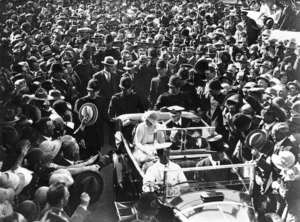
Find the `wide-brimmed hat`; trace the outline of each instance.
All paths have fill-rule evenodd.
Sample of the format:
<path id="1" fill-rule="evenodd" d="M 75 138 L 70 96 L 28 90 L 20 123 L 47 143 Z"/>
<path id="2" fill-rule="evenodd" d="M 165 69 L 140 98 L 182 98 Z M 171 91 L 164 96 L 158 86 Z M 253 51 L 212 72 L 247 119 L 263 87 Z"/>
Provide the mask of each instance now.
<path id="1" fill-rule="evenodd" d="M 217 28 L 214 32 L 215 35 L 220 35 L 225 37 L 225 33 L 222 28 Z"/>
<path id="2" fill-rule="evenodd" d="M 269 69 L 270 69 L 274 66 L 273 65 L 271 61 L 264 61 L 263 63 L 258 66 L 263 66 Z"/>
<path id="3" fill-rule="evenodd" d="M 295 156 L 292 152 L 288 151 L 280 151 L 278 155 L 274 154 L 272 156 L 272 161 L 273 163 L 277 168 L 282 170 L 291 168 L 295 163 Z"/>
<path id="4" fill-rule="evenodd" d="M 59 152 L 61 148 L 62 143 L 58 140 L 56 140 L 48 141 L 50 140 L 46 140 L 42 142 L 39 146 L 39 148 L 47 154 L 50 154 L 54 156 L 52 157 L 56 156 Z"/>
<path id="5" fill-rule="evenodd" d="M 72 176 L 67 169 L 60 169 L 55 171 L 51 174 L 51 175 L 49 179 L 49 185 L 51 186 L 53 184 L 58 183 L 62 183 L 69 187 L 72 185 L 73 185 L 74 181 Z"/>
<path id="6" fill-rule="evenodd" d="M 4 124 L 10 124 L 15 123 L 20 119 L 19 117 L 15 115 L 15 111 L 12 109 L 7 109 L 4 114 Z"/>
<path id="7" fill-rule="evenodd" d="M 65 98 L 66 97 L 62 96 L 60 91 L 56 89 L 52 89 L 54 90 L 50 90 L 49 93 L 49 100 L 64 100 Z"/>
<path id="8" fill-rule="evenodd" d="M 227 95 L 225 99 L 224 98 L 224 102 L 227 106 L 228 104 L 228 102 L 232 102 L 236 104 L 240 107 L 243 105 L 243 99 L 241 95 L 241 94 L 236 93 L 232 93 L 232 94 Z"/>
<path id="9" fill-rule="evenodd" d="M 158 214 L 159 212 L 160 204 L 158 200 L 158 198 L 156 194 L 152 192 L 146 192 L 148 193 L 143 193 L 139 200 L 134 205 L 137 210 L 137 211 L 141 212 L 141 213 L 149 216 L 154 215 L 154 216 Z"/>
<path id="10" fill-rule="evenodd" d="M 106 65 L 111 66 L 117 65 L 117 60 L 113 60 L 115 59 L 111 56 L 106 56 L 104 59 L 104 61 L 102 61 L 102 64 Z"/>
<path id="11" fill-rule="evenodd" d="M 127 70 L 131 70 L 137 67 L 136 66 L 132 61 L 127 61 L 125 67 L 124 65 L 123 69 L 129 71 Z"/>
<path id="12" fill-rule="evenodd" d="M 159 118 L 159 114 L 155 111 L 148 111 L 144 113 L 142 117 L 142 120 L 145 121 L 147 120 L 152 123 L 152 125 L 156 123 L 157 122 Z"/>
<path id="13" fill-rule="evenodd" d="M 72 191 L 72 196 L 74 196 L 74 201 L 78 203 L 80 200 L 80 195 L 84 192 L 88 193 L 90 197 L 90 204 L 92 204 L 96 202 L 100 197 L 102 193 L 103 189 L 103 184 L 104 186 L 103 180 L 100 174 L 96 172 L 90 171 L 85 171 L 76 176 Z"/>
<path id="14" fill-rule="evenodd" d="M 21 126 L 21 127 L 23 126 L 32 124 L 33 122 L 32 120 L 27 118 L 24 114 L 20 114 L 18 115 L 19 119 L 16 123 L 16 126 Z"/>
<path id="15" fill-rule="evenodd" d="M 240 129 L 246 126 L 251 123 L 252 119 L 252 117 L 251 116 L 240 113 L 238 113 L 233 116 L 232 121 L 233 125 L 238 129 Z"/>
<path id="16" fill-rule="evenodd" d="M 98 110 L 96 106 L 92 103 L 86 103 L 81 106 L 81 107 L 78 114 L 79 115 L 79 119 L 82 123 L 83 119 L 86 119 L 85 125 L 90 126 L 94 124 L 97 121 L 98 117 Z"/>
<path id="17" fill-rule="evenodd" d="M 227 144 L 223 142 L 223 138 L 221 134 L 216 134 L 212 135 L 208 137 L 207 136 L 207 141 L 209 145 L 208 151 L 219 152 L 223 152 L 229 148 Z"/>
<path id="18" fill-rule="evenodd" d="M 258 129 L 251 131 L 247 136 L 245 142 L 246 147 L 248 147 L 250 149 L 254 148 L 258 150 L 260 150 L 267 144 L 268 140 L 268 133 L 263 130 Z"/>
<path id="19" fill-rule="evenodd" d="M 49 97 L 46 90 L 42 88 L 40 88 L 36 90 L 35 94 L 30 96 L 32 99 L 36 100 L 40 100 L 44 101 L 49 100 L 51 99 L 50 95 Z"/>
<path id="20" fill-rule="evenodd" d="M 197 72 L 197 73 L 201 73 L 205 71 L 204 70 L 208 69 L 209 65 L 209 61 L 205 59 L 200 59 L 195 63 L 194 68 Z"/>
<path id="21" fill-rule="evenodd" d="M 294 82 L 288 82 L 287 86 L 290 87 L 291 85 L 295 86 L 298 91 L 300 91 L 300 85 L 298 81 L 296 80 L 292 81 Z"/>
<path id="22" fill-rule="evenodd" d="M 221 85 L 221 81 L 220 83 L 219 79 L 213 79 L 215 80 L 211 80 L 208 85 L 209 89 L 215 90 L 219 90 L 223 89 Z"/>
<path id="23" fill-rule="evenodd" d="M 262 75 L 257 77 L 256 80 L 259 81 L 257 80 L 262 79 L 265 80 L 269 85 L 271 83 L 271 79 L 272 77 L 268 74 L 264 74 Z"/>

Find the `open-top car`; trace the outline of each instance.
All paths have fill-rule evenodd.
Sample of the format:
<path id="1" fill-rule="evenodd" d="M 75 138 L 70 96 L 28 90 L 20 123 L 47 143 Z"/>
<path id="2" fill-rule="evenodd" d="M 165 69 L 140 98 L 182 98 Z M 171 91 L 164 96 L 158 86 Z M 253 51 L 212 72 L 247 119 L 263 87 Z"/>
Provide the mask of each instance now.
<path id="1" fill-rule="evenodd" d="M 113 155 L 114 167 L 114 185 L 116 193 L 116 200 L 136 200 L 142 191 L 143 178 L 146 170 L 146 168 L 140 165 L 135 159 L 132 152 L 134 148 L 133 141 L 136 126 L 141 122 L 143 114 L 140 113 L 136 114 L 127 114 L 118 117 L 119 122 L 117 131 L 115 135 L 118 151 Z M 214 127 L 211 127 L 201 120 L 203 127 L 175 128 L 170 129 L 166 128 L 161 129 L 158 131 L 163 131 L 166 135 L 166 142 L 160 145 L 155 139 L 154 143 L 158 146 L 167 146 L 172 144 L 172 147 L 170 159 L 178 164 L 182 167 L 196 166 L 197 161 L 207 156 L 208 152 L 206 151 L 207 143 L 206 138 L 216 132 L 215 131 Z M 168 112 L 161 112 L 159 115 L 159 122 L 163 125 L 165 122 L 170 120 L 170 116 Z M 182 117 L 184 118 L 193 119 L 197 117 L 191 112 L 182 112 Z"/>
<path id="2" fill-rule="evenodd" d="M 256 215 L 250 197 L 252 190 L 254 179 L 254 174 L 255 164 L 233 164 L 231 165 L 226 165 L 202 167 L 192 167 L 179 169 L 184 173 L 193 175 L 193 179 L 188 180 L 171 186 L 167 184 L 166 180 L 168 173 L 175 170 L 164 170 L 164 182 L 159 193 L 162 206 L 157 217 L 161 221 L 198 221 L 225 221 L 229 222 L 246 221 L 257 221 Z M 115 202 L 116 207 L 119 218 L 123 219 L 131 215 L 135 212 L 134 205 L 134 201 L 129 202 Z M 227 180 L 204 181 L 203 179 L 208 178 L 204 175 L 213 174 L 230 174 Z"/>

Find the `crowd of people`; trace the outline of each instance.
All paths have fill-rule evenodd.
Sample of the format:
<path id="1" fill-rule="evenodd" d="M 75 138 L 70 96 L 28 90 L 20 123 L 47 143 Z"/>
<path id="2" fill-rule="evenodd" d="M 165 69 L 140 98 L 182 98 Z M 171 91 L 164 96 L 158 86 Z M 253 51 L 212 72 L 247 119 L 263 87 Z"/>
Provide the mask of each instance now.
<path id="1" fill-rule="evenodd" d="M 257 0 L 250 2 L 244 0 L 228 6 L 221 1 L 164 0 L 152 1 L 137 0 L 115 1 L 36 0 L 30 1 L 14 0 L 0 2 L 0 80 L 0 221 L 83 221 L 91 214 L 88 210 L 89 202 L 94 203 L 102 192 L 103 181 L 98 172 L 109 160 L 101 154 L 101 148 L 107 143 L 114 147 L 114 133 L 120 114 L 143 113 L 149 110 L 173 112 L 175 116 L 183 110 L 192 112 L 200 120 L 215 128 L 217 133 L 229 146 L 216 151 L 227 155 L 214 155 L 200 164 L 213 163 L 229 158 L 231 163 L 257 162 L 257 170 L 253 198 L 256 211 L 278 213 L 285 221 L 300 221 L 300 169 L 299 165 L 300 125 L 300 45 L 292 35 L 279 40 L 272 34 L 274 30 L 299 31 L 299 18 L 296 3 L 290 0 L 278 1 Z M 157 112 L 147 112 L 143 124 L 138 127 L 134 140 L 136 151 L 141 153 L 149 141 L 153 142 L 153 126 L 159 126 Z M 247 15 L 250 10 L 260 12 L 261 25 Z M 147 200 L 142 199 L 135 205 L 147 211 Z M 152 153 L 136 156 L 144 163 Z M 180 117 L 168 125 L 178 127 L 175 122 L 183 123 Z M 173 106 L 183 107 L 177 112 L 168 108 Z M 171 163 L 164 159 L 157 165 Z M 151 192 L 147 198 L 156 200 Z"/>

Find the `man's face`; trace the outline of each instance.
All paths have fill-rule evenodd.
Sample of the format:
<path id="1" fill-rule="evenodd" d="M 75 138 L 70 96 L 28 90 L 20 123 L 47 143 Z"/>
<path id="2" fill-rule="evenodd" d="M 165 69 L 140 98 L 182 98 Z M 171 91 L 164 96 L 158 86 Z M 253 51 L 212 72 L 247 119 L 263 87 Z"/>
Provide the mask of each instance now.
<path id="1" fill-rule="evenodd" d="M 280 141 L 286 137 L 286 134 L 282 132 L 282 131 L 275 128 L 273 128 L 271 132 L 271 136 L 273 139 L 273 140 L 277 142 Z"/>
<path id="2" fill-rule="evenodd" d="M 172 111 L 171 113 L 170 111 L 170 116 L 172 121 L 174 122 L 178 122 L 180 120 L 181 116 L 181 112 L 176 111 Z"/>
<path id="3" fill-rule="evenodd" d="M 166 68 L 162 69 L 157 69 L 157 71 L 160 77 L 161 76 L 162 77 L 166 75 Z"/>
<path id="4" fill-rule="evenodd" d="M 180 90 L 180 87 L 175 87 L 169 86 L 169 92 L 174 95 L 175 95 L 179 94 Z"/>
<path id="5" fill-rule="evenodd" d="M 165 149 L 162 154 L 159 154 L 158 156 L 160 160 L 161 163 L 163 164 L 167 164 L 169 162 L 170 154 L 170 149 Z"/>
<path id="6" fill-rule="evenodd" d="M 68 73 L 68 74 L 72 74 L 73 73 L 73 69 L 71 64 L 67 64 L 66 68 Z"/>
<path id="7" fill-rule="evenodd" d="M 299 92 L 297 89 L 294 85 L 290 85 L 289 90 L 290 88 L 289 93 L 292 97 L 293 96 L 297 95 Z"/>
<path id="8" fill-rule="evenodd" d="M 263 79 L 259 79 L 258 82 L 258 86 L 262 87 L 263 88 L 267 88 L 268 87 L 268 83 L 264 80 Z"/>
<path id="9" fill-rule="evenodd" d="M 211 73 L 211 70 L 205 70 L 204 75 L 205 73 L 205 76 L 208 81 L 214 78 L 214 73 Z"/>
<path id="10" fill-rule="evenodd" d="M 180 51 L 178 47 L 173 47 L 172 52 L 174 56 L 178 56 Z"/>

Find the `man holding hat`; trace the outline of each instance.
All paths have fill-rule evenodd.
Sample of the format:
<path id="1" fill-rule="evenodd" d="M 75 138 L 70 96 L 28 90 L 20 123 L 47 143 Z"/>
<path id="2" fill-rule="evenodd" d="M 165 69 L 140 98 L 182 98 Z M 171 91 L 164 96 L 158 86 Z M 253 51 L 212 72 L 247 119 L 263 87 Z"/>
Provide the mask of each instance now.
<path id="1" fill-rule="evenodd" d="M 86 149 L 82 152 L 81 156 L 84 160 L 93 155 L 97 155 L 101 148 L 104 144 L 104 140 L 103 125 L 104 121 L 109 122 L 110 120 L 109 116 L 107 115 L 107 111 L 104 98 L 101 96 L 99 96 L 100 90 L 100 86 L 99 81 L 95 79 L 91 79 L 88 83 L 87 89 L 88 93 L 87 95 L 83 97 L 78 99 L 75 104 L 74 111 L 78 113 L 80 122 L 76 125 L 80 125 L 78 129 L 74 134 L 81 132 L 76 136 L 79 139 L 83 139 L 86 146 Z"/>

